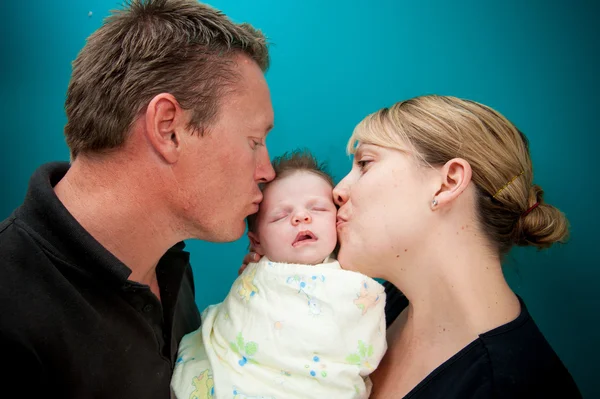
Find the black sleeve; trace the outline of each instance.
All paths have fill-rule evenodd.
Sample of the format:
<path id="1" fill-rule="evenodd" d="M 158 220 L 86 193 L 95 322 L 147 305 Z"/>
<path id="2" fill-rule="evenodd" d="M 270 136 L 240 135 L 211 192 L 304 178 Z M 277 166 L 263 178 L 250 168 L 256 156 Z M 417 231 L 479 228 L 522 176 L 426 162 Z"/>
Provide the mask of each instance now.
<path id="1" fill-rule="evenodd" d="M 398 316 L 408 305 L 408 300 L 404 294 L 400 291 L 392 284 L 386 281 L 383 284 L 385 288 L 386 298 L 385 310 L 386 320 L 386 328 L 388 328 Z"/>
<path id="2" fill-rule="evenodd" d="M 32 349 L 17 341 L 6 337 L 5 334 L 0 333 L 0 368 L 3 370 L 0 373 L 0 385 L 5 393 L 11 390 L 9 387 L 13 387 L 13 391 L 18 392 L 18 398 L 40 398 L 40 392 L 44 392 L 42 396 L 54 397 L 52 390 L 52 384 L 48 381 L 48 377 L 42 364 L 36 353 Z"/>

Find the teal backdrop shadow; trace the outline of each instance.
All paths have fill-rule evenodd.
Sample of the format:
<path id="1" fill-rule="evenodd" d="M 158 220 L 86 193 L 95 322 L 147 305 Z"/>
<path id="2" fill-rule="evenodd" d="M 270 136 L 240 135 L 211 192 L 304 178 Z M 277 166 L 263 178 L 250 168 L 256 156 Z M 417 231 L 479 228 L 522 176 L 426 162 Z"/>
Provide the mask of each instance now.
<path id="1" fill-rule="evenodd" d="M 297 147 L 308 147 L 322 160 L 328 161 L 337 181 L 345 175 L 351 164 L 344 147 L 353 128 L 365 115 L 402 99 L 429 93 L 452 95 L 480 101 L 501 111 L 529 137 L 535 170 L 535 182 L 545 188 L 547 200 L 564 211 L 573 226 L 570 243 L 544 252 L 527 249 L 515 249 L 504 263 L 507 278 L 514 290 L 524 298 L 536 322 L 572 373 L 586 398 L 600 397 L 598 378 L 600 311 L 598 295 L 600 271 L 595 248 L 599 217 L 597 176 L 592 158 L 600 147 L 597 117 L 599 113 L 600 26 L 597 22 L 600 2 L 578 0 L 549 2 L 512 0 L 483 2 L 474 0 L 382 1 L 251 1 L 215 0 L 211 3 L 239 22 L 246 21 L 263 30 L 271 40 L 272 67 L 267 75 L 276 115 L 275 127 L 267 142 L 272 156 Z M 55 2 L 7 2 L 0 30 L 2 59 L 0 66 L 2 133 L 0 219 L 7 217 L 22 201 L 32 171 L 45 161 L 69 159 L 62 132 L 65 121 L 63 105 L 73 60 L 89 34 L 99 27 L 103 18 L 121 3 L 115 0 L 66 0 Z M 234 243 L 222 244 L 187 241 L 193 265 L 199 308 L 221 301 L 228 291 L 246 251 L 247 241 L 244 237 Z"/>

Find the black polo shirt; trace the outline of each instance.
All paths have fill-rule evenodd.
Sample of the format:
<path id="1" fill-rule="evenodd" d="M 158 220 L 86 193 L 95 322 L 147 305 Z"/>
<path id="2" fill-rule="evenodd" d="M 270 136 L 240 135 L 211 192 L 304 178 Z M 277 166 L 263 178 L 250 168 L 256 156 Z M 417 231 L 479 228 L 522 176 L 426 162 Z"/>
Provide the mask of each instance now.
<path id="1" fill-rule="evenodd" d="M 535 324 L 523 301 L 519 298 L 522 313 L 516 319 L 483 334 L 437 368 L 407 394 L 405 399 L 455 399 L 478 398 L 482 399 L 495 398 L 517 399 L 546 398 L 582 398 L 579 390 L 570 374 Z M 386 282 L 386 317 L 388 328 L 408 304 L 406 297 L 390 283 Z"/>
<path id="2" fill-rule="evenodd" d="M 100 244 L 73 218 L 54 193 L 53 186 L 66 174 L 68 163 L 52 163 L 43 166 L 33 174 L 24 203 L 10 216 L 0 224 L 0 355 L 2 391 L 14 386 L 18 398 L 50 397 L 63 398 L 168 398 L 170 394 L 170 380 L 179 342 L 183 335 L 200 327 L 200 316 L 194 300 L 194 287 L 188 252 L 183 251 L 184 243 L 174 246 L 161 259 L 156 269 L 162 303 L 157 299 L 148 286 L 127 280 L 131 271 Z"/>

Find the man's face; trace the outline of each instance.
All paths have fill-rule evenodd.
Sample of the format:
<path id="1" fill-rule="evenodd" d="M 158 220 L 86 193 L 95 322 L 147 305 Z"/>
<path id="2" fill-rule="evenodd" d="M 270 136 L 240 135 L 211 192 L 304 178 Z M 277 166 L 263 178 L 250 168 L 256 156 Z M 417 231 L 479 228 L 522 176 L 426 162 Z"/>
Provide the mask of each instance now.
<path id="1" fill-rule="evenodd" d="M 304 264 L 315 264 L 320 263 L 334 251 L 337 242 L 336 225 L 336 208 L 332 196 L 332 186 L 320 176 L 306 171 L 299 171 L 279 179 L 269 184 L 264 191 L 264 200 L 260 207 L 256 225 L 257 233 L 250 233 L 256 251 L 274 261 L 280 262 Z"/>
<path id="2" fill-rule="evenodd" d="M 272 180 L 275 174 L 272 168 L 265 142 L 266 136 L 273 125 L 274 116 L 268 87 L 262 72 L 255 62 L 244 56 L 237 56 L 236 61 L 240 78 L 233 86 L 231 92 L 222 98 L 217 119 L 202 136 L 196 135 L 186 135 L 177 178 L 179 187 L 179 208 L 183 209 L 183 224 L 188 236 L 215 242 L 233 241 L 241 237 L 245 230 L 245 217 L 258 211 L 258 205 L 262 199 L 262 194 L 258 187 L 258 183 Z"/>

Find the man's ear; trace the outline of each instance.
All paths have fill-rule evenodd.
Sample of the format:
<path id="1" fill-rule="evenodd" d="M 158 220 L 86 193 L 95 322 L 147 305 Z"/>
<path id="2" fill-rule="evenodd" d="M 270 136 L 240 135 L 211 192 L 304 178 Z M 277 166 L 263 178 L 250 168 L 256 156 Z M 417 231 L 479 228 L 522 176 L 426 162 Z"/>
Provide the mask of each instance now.
<path id="1" fill-rule="evenodd" d="M 453 158 L 446 163 L 440 170 L 441 178 L 441 183 L 432 201 L 432 209 L 440 208 L 451 205 L 455 199 L 459 197 L 468 186 L 471 181 L 472 175 L 472 170 L 470 164 L 465 160 L 461 158 Z"/>
<path id="2" fill-rule="evenodd" d="M 251 243 L 251 247 L 252 251 L 256 252 L 258 255 L 263 256 L 265 255 L 264 249 L 262 246 L 260 242 L 259 236 L 255 232 L 249 231 L 247 234 L 249 239 Z"/>
<path id="3" fill-rule="evenodd" d="M 148 105 L 145 112 L 145 133 L 149 141 L 157 153 L 168 163 L 172 164 L 178 162 L 181 151 L 183 135 L 186 131 L 187 122 L 185 113 L 173 95 L 166 93 L 162 93 L 155 96 Z"/>

